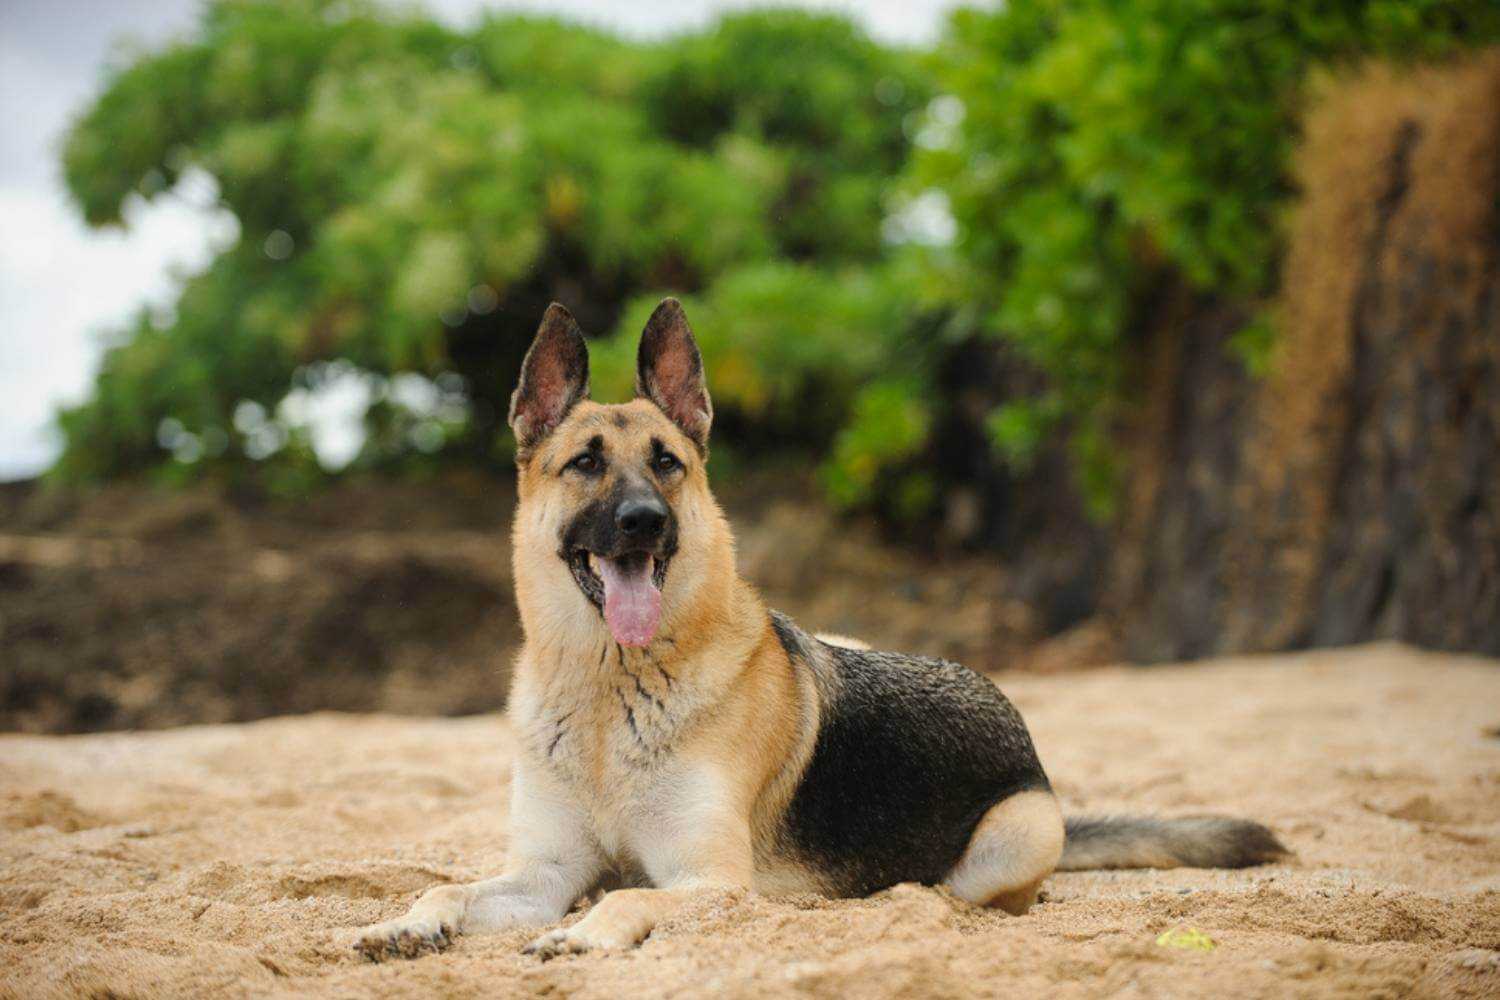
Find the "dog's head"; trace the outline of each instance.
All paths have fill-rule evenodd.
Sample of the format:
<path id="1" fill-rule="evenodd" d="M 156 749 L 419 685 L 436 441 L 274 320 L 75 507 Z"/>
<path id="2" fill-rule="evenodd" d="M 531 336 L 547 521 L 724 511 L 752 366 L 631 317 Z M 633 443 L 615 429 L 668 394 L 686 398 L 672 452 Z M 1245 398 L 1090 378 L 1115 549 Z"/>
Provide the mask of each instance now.
<path id="1" fill-rule="evenodd" d="M 519 498 L 514 536 L 516 583 L 522 610 L 572 629 L 582 624 L 577 615 L 603 622 L 613 640 L 623 645 L 649 646 L 673 608 L 707 579 L 727 545 L 722 518 L 708 490 L 705 465 L 712 411 L 698 348 L 680 303 L 670 298 L 662 302 L 646 324 L 637 352 L 636 398 L 627 404 L 603 405 L 590 401 L 587 346 L 572 316 L 558 303 L 549 307 L 525 359 L 508 418 L 517 440 Z"/>

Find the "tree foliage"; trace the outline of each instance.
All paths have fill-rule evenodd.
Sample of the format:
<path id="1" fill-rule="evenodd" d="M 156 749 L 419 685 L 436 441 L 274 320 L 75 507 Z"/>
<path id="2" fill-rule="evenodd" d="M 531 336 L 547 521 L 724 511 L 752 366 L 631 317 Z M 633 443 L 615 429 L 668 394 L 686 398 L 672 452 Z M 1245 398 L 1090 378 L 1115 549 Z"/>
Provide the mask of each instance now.
<path id="1" fill-rule="evenodd" d="M 1024 458 L 1064 415 L 1073 419 L 1075 449 L 1086 490 L 1099 509 L 1110 500 L 1109 427 L 1119 401 L 1127 334 L 1153 285 L 1167 272 L 1201 289 L 1254 302 L 1273 290 L 1282 237 L 1281 216 L 1293 188 L 1288 162 L 1312 71 L 1369 55 L 1429 58 L 1465 44 L 1500 38 L 1500 8 L 1486 0 L 1034 0 L 988 11 L 960 10 L 931 63 L 942 90 L 961 101 L 962 119 L 921 152 L 917 181 L 944 190 L 959 227 L 958 243 L 935 280 L 976 312 L 978 328 L 1013 345 L 1050 375 L 1051 390 L 1043 398 L 1006 405 L 990 421 L 993 440 L 1012 458 Z M 1262 321 L 1243 338 L 1248 347 L 1269 342 Z"/>
<path id="2" fill-rule="evenodd" d="M 266 445 L 264 428 L 236 413 L 280 414 L 283 397 L 327 378 L 325 362 L 343 358 L 378 381 L 366 464 L 443 450 L 493 462 L 509 448 L 500 421 L 519 360 L 547 300 L 562 299 L 595 335 L 595 385 L 607 399 L 627 393 L 634 336 L 660 294 L 683 295 L 704 348 L 724 441 L 810 451 L 823 459 L 822 483 L 839 504 L 881 500 L 901 517 L 929 513 L 937 488 L 931 434 L 961 404 L 941 397 L 936 374 L 957 345 L 985 340 L 1038 366 L 1048 388 L 981 414 L 998 462 L 1016 467 L 1066 431 L 1085 491 L 1102 512 L 1111 496 L 1110 432 L 1122 398 L 1128 336 L 1163 276 L 1255 304 L 1273 290 L 1298 119 L 1316 71 L 1371 54 L 1427 57 L 1500 36 L 1500 9 L 1488 0 L 1041 0 L 956 12 L 935 52 L 924 55 L 878 46 L 844 19 L 787 10 L 734 14 L 701 31 L 646 45 L 552 19 L 503 15 L 458 32 L 424 17 L 348 0 L 213 0 L 192 36 L 117 71 L 68 137 L 64 158 L 67 183 L 90 224 L 117 224 L 129 198 L 161 196 L 192 168 L 211 174 L 241 233 L 184 291 L 170 318 L 143 314 L 115 339 L 88 402 L 64 413 L 63 477 L 101 478 L 153 467 L 193 472 L 260 462 L 300 483 L 315 465 L 295 425 Z M 414 416 L 390 387 L 401 373 L 450 374 L 469 408 Z M 936 206 L 955 238 L 914 238 L 913 210 Z M 1263 318 L 1240 341 L 1258 364 L 1275 332 Z"/>
<path id="3" fill-rule="evenodd" d="M 906 164 L 903 120 L 927 99 L 913 56 L 881 48 L 842 19 L 785 11 L 730 16 L 705 32 L 646 46 L 544 17 L 494 16 L 465 33 L 379 7 L 326 0 L 217 0 L 190 38 L 121 70 L 69 135 L 64 160 L 69 187 L 90 224 L 119 223 L 129 198 L 160 196 L 193 167 L 211 174 L 240 227 L 240 239 L 187 285 L 171 319 L 142 315 L 107 354 L 91 400 L 64 415 L 63 475 L 104 478 L 171 460 L 156 440 L 163 419 L 222 444 L 221 465 L 247 457 L 232 418 L 242 401 L 270 410 L 318 362 L 340 357 L 377 376 L 454 371 L 468 379 L 474 410 L 446 445 L 495 456 L 508 446 L 497 420 L 542 307 L 552 297 L 570 304 L 593 334 L 612 331 L 628 302 L 667 292 L 696 295 L 720 405 L 762 415 L 807 381 L 823 381 L 845 349 L 871 371 L 869 334 L 892 324 L 855 300 L 880 257 L 885 188 Z M 757 309 L 758 342 L 780 350 L 754 359 L 726 335 L 741 308 Z M 814 437 L 833 434 L 847 400 L 836 393 L 809 424 Z M 629 360 L 619 349 L 603 351 L 602 383 L 617 383 Z M 853 369 L 834 381 L 853 386 Z"/>

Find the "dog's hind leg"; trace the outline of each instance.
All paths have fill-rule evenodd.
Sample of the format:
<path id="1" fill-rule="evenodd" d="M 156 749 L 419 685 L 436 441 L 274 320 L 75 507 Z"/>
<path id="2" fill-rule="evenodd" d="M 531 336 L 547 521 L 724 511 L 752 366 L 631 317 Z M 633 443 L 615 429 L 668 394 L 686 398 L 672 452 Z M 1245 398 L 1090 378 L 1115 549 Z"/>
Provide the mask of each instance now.
<path id="1" fill-rule="evenodd" d="M 1061 811 L 1053 794 L 1045 789 L 1016 793 L 990 808 L 978 823 L 963 854 L 943 882 L 955 895 L 970 902 L 998 907 L 1014 915 L 1024 914 L 1035 901 L 1040 883 L 1054 870 L 1064 846 L 1064 825 Z"/>

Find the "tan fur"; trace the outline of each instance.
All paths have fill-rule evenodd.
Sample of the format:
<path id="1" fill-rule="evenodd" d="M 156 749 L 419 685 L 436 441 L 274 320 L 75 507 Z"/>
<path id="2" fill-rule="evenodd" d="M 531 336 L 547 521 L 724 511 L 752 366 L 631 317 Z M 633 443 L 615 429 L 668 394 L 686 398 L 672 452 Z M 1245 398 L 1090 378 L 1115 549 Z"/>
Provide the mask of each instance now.
<path id="1" fill-rule="evenodd" d="M 834 633 L 817 633 L 814 637 L 826 643 L 854 650 L 869 650 L 873 648 L 866 642 L 857 638 Z"/>
<path id="2" fill-rule="evenodd" d="M 541 956 L 633 946 L 693 893 L 753 890 L 773 894 L 831 891 L 824 877 L 783 848 L 783 818 L 814 753 L 823 709 L 840 684 L 827 670 L 790 659 L 758 594 L 736 573 L 733 534 L 708 487 L 705 462 L 712 412 L 696 347 L 679 304 L 669 298 L 649 320 L 640 346 L 637 400 L 609 407 L 587 400 L 587 346 L 566 308 L 549 306 L 512 401 L 509 420 L 518 437 L 518 504 L 513 527 L 513 575 L 525 642 L 516 662 L 508 711 L 518 739 L 512 782 L 510 864 L 504 875 L 471 884 L 438 886 L 424 893 L 405 916 L 361 930 L 356 946 L 372 959 L 441 949 L 458 933 L 557 924 L 577 902 L 612 880 L 631 886 L 606 893 L 579 922 L 544 933 L 526 949 Z M 1016 793 L 987 810 L 943 883 L 958 897 L 1020 915 L 1034 903 L 1038 886 L 1059 864 L 1256 864 L 1284 850 L 1260 825 L 1219 818 L 1070 820 L 1067 833 L 1054 795 L 1035 790 Z M 677 544 L 664 573 L 659 624 L 644 648 L 616 644 L 598 607 L 585 596 L 559 546 L 569 524 L 612 496 L 619 475 L 623 492 L 650 481 L 670 509 Z M 868 650 L 859 640 L 827 634 L 825 643 Z M 682 463 L 657 466 L 657 441 Z"/>
<path id="3" fill-rule="evenodd" d="M 708 486 L 702 457 L 693 444 L 653 403 L 640 399 L 617 407 L 580 402 L 521 465 L 513 542 L 516 594 L 526 640 L 514 670 L 509 712 L 519 736 L 513 809 L 513 872 L 468 887 L 442 886 L 424 895 L 406 917 L 365 930 L 359 946 L 373 956 L 441 947 L 453 933 L 556 920 L 610 869 L 636 872 L 654 887 L 610 891 L 580 922 L 539 937 L 529 949 L 543 955 L 636 944 L 689 893 L 703 890 L 818 891 L 817 877 L 777 852 L 776 827 L 812 752 L 818 726 L 817 697 L 805 672 L 796 671 L 777 640 L 760 597 L 736 574 L 732 533 Z M 619 461 L 646 460 L 653 435 L 663 441 L 687 466 L 679 481 L 663 492 L 677 519 L 679 540 L 662 592 L 662 621 L 656 638 L 647 650 L 617 646 L 556 552 L 563 523 L 611 485 L 555 473 L 596 434 Z"/>
<path id="4" fill-rule="evenodd" d="M 518 460 L 518 502 L 513 531 L 514 588 L 526 639 L 514 669 L 509 713 L 519 740 L 514 764 L 510 868 L 498 879 L 428 890 L 405 916 L 362 931 L 357 946 L 373 958 L 442 948 L 454 934 L 558 922 L 577 901 L 614 874 L 639 887 L 610 891 L 576 924 L 549 931 L 527 948 L 540 956 L 635 945 L 690 894 L 703 891 L 824 892 L 820 875 L 784 853 L 779 836 L 783 816 L 812 755 L 820 727 L 821 679 L 791 662 L 757 593 L 736 574 L 733 535 L 707 484 L 704 444 L 712 406 L 693 378 L 699 366 L 682 352 L 680 308 L 672 302 L 647 331 L 663 367 L 642 381 L 651 398 L 608 407 L 587 400 L 581 338 L 565 310 L 550 308 L 512 407 L 512 424 L 526 439 Z M 558 547 L 565 528 L 578 513 L 611 496 L 615 476 L 645 476 L 655 439 L 679 458 L 682 471 L 653 477 L 675 519 L 677 544 L 661 588 L 661 622 L 648 647 L 616 644 L 597 608 L 584 596 Z M 1061 825 L 1051 795 L 1027 792 L 992 808 L 948 881 L 962 897 L 1023 911 L 1061 851 Z M 603 457 L 596 475 L 570 474 L 569 463 L 592 446 Z M 860 649 L 859 641 L 832 636 L 830 641 Z"/>
<path id="5" fill-rule="evenodd" d="M 612 861 L 642 866 L 657 888 L 608 893 L 581 923 L 539 939 L 534 950 L 545 953 L 634 944 L 692 888 L 751 889 L 759 858 L 770 861 L 775 824 L 792 793 L 816 731 L 816 701 L 800 686 L 756 592 L 735 573 L 732 534 L 708 487 L 703 463 L 690 442 L 652 403 L 639 400 L 616 408 L 582 402 L 524 469 L 514 545 L 518 601 L 528 640 L 516 668 L 511 704 L 527 765 L 559 772 L 577 801 L 588 803 L 600 845 Z M 547 474 L 598 434 L 611 454 L 649 456 L 651 436 L 663 438 L 688 466 L 678 485 L 665 495 L 678 518 L 679 544 L 663 588 L 663 621 L 656 641 L 645 651 L 615 646 L 595 610 L 586 604 L 555 550 L 560 521 L 589 500 Z M 547 754 L 562 716 L 572 724 L 563 736 L 567 754 Z M 629 703 L 638 736 L 620 723 L 624 703 Z M 653 819 L 648 830 L 631 822 L 643 811 Z M 607 493 L 608 481 L 593 487 Z"/>
<path id="6" fill-rule="evenodd" d="M 736 574 L 732 533 L 708 486 L 702 454 L 653 403 L 640 399 L 616 407 L 583 401 L 522 461 L 513 538 L 515 586 L 526 641 L 514 669 L 509 713 L 519 737 L 513 785 L 511 870 L 497 879 L 429 890 L 406 916 L 362 931 L 358 947 L 373 957 L 440 949 L 455 934 L 554 922 L 612 870 L 655 887 L 609 891 L 580 922 L 545 933 L 527 949 L 543 956 L 635 945 L 691 893 L 708 890 L 752 890 L 774 894 L 824 891 L 819 876 L 779 850 L 778 825 L 813 751 L 819 726 L 819 699 L 811 673 L 794 669 L 756 592 Z M 617 463 L 645 462 L 657 436 L 684 461 L 684 473 L 664 491 L 677 519 L 679 543 L 664 584 L 662 621 L 656 639 L 645 650 L 618 646 L 556 552 L 561 528 L 574 513 L 610 490 L 611 481 L 557 474 L 596 435 Z M 1050 793 L 1022 793 L 990 809 L 948 882 L 957 895 L 1022 913 L 1061 852 L 1061 821 Z M 829 640 L 859 649 L 858 640 L 830 636 Z"/>
<path id="7" fill-rule="evenodd" d="M 1040 882 L 1054 870 L 1064 848 L 1064 826 L 1062 813 L 1054 795 L 1047 791 L 1029 791 L 1015 794 L 989 809 L 976 827 L 965 852 L 944 881 L 954 894 L 971 902 L 996 906 L 1018 916 L 1034 903 Z"/>

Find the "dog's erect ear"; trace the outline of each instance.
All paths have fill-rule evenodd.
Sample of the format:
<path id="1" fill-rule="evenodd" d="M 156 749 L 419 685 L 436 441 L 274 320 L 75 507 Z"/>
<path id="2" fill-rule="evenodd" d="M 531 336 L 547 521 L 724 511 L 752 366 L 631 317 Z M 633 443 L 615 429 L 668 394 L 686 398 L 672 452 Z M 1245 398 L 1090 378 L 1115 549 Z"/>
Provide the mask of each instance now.
<path id="1" fill-rule="evenodd" d="M 701 452 L 706 451 L 712 416 L 712 407 L 705 379 L 701 355 L 681 304 L 674 298 L 665 298 L 646 323 L 638 349 L 636 395 L 651 400 L 696 444 Z"/>
<path id="2" fill-rule="evenodd" d="M 518 457 L 522 458 L 560 424 L 572 407 L 589 396 L 588 352 L 584 338 L 574 318 L 564 306 L 554 302 L 546 310 L 534 340 L 523 361 L 519 382 L 511 398 L 508 420 L 518 443 Z"/>

